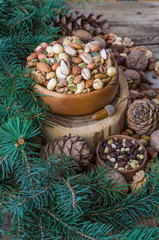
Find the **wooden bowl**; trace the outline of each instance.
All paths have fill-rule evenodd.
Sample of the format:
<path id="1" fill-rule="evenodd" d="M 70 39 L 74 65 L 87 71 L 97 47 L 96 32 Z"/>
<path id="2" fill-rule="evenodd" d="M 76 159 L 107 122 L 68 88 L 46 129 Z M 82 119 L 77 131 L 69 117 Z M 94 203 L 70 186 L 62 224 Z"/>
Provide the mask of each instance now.
<path id="1" fill-rule="evenodd" d="M 128 170 L 120 170 L 112 168 L 110 168 L 120 173 L 124 176 L 127 181 L 128 181 L 132 180 L 133 176 L 140 170 L 144 169 L 146 161 L 147 161 L 147 152 L 144 146 L 137 140 L 131 137 L 124 135 L 112 135 L 114 136 L 110 136 L 104 139 L 109 140 L 116 137 L 116 138 L 121 139 L 126 139 L 135 141 L 140 147 L 141 145 L 144 150 L 144 158 L 142 164 L 138 167 L 134 169 Z M 102 168 L 106 165 L 105 164 L 101 159 L 99 153 L 99 148 L 102 143 L 102 140 L 98 145 L 96 149 L 97 160 L 97 164 Z"/>
<path id="2" fill-rule="evenodd" d="M 77 116 L 90 114 L 102 108 L 106 105 L 112 102 L 116 94 L 118 89 L 119 79 L 119 73 L 118 66 L 115 60 L 113 58 L 112 60 L 117 70 L 117 73 L 115 77 L 111 79 L 111 80 L 103 89 L 99 90 L 95 90 L 91 92 L 87 93 L 77 94 L 65 94 L 54 91 L 47 90 L 47 88 L 40 85 L 41 84 L 36 84 L 34 90 L 34 91 L 38 91 L 39 94 L 44 95 L 48 95 L 46 96 L 41 96 L 42 101 L 47 105 L 49 105 L 50 111 L 56 114 L 63 115 Z"/>

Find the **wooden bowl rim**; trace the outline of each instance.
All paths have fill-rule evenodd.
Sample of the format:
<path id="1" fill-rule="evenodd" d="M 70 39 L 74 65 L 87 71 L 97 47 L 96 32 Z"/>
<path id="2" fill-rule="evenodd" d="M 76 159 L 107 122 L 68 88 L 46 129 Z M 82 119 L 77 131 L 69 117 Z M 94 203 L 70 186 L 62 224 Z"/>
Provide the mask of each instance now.
<path id="1" fill-rule="evenodd" d="M 112 85 L 113 86 L 118 84 L 119 80 L 119 69 L 118 65 L 116 61 L 112 56 L 111 58 L 113 62 L 117 72 L 116 73 L 116 74 L 111 80 L 104 88 L 97 90 L 92 91 L 87 93 L 74 94 L 70 94 L 58 93 L 59 92 L 49 90 L 45 87 L 44 87 L 38 83 L 34 85 L 34 88 L 37 91 L 41 90 L 43 90 L 43 92 L 47 92 L 47 95 L 45 96 L 52 96 L 56 97 L 60 96 L 63 97 L 61 96 L 66 96 L 66 95 L 70 97 L 68 98 L 79 98 L 79 94 L 81 96 L 85 96 L 94 95 L 104 92 L 108 87 Z M 36 89 L 36 85 L 38 88 L 37 90 Z"/>
<path id="2" fill-rule="evenodd" d="M 144 153 L 144 159 L 141 165 L 138 167 L 134 169 L 128 170 L 121 170 L 115 169 L 110 167 L 110 168 L 123 174 L 124 173 L 132 173 L 136 172 L 144 167 L 145 164 L 147 160 L 147 152 L 145 148 L 142 143 L 141 143 L 137 140 L 129 136 L 125 135 L 111 135 L 113 136 L 109 136 L 105 138 L 104 139 L 104 140 L 108 140 L 117 137 L 115 138 L 124 139 L 122 138 L 128 139 L 134 141 L 138 143 L 138 145 L 142 146 L 142 148 L 143 148 L 145 152 Z M 99 161 L 103 166 L 105 165 L 109 167 L 109 166 L 102 161 L 99 155 L 99 151 L 98 151 L 100 146 L 102 143 L 102 142 L 101 140 L 97 146 L 96 151 L 97 157 L 97 161 Z"/>

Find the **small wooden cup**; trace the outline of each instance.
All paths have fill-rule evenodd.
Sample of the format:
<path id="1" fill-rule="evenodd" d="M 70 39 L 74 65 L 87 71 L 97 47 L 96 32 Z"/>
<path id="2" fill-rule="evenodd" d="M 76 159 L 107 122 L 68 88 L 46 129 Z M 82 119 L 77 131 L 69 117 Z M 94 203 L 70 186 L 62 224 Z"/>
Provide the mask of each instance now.
<path id="1" fill-rule="evenodd" d="M 132 140 L 136 142 L 139 145 L 137 146 L 142 146 L 142 147 L 144 150 L 144 158 L 142 164 L 138 167 L 134 169 L 128 170 L 120 170 L 112 168 L 110 168 L 120 173 L 124 176 L 127 181 L 128 181 L 132 180 L 133 176 L 140 170 L 144 169 L 146 161 L 147 161 L 147 152 L 144 146 L 137 140 L 131 137 L 124 135 L 112 135 L 114 136 L 110 136 L 104 139 L 109 140 L 113 138 L 124 139 Z M 99 153 L 99 148 L 102 143 L 102 140 L 98 145 L 96 149 L 97 160 L 97 164 L 102 168 L 103 168 L 105 164 L 101 159 Z"/>
<path id="2" fill-rule="evenodd" d="M 50 91 L 45 87 L 41 86 L 40 84 L 36 84 L 34 90 L 34 91 L 38 91 L 39 95 L 40 94 L 44 96 L 41 96 L 42 101 L 47 105 L 49 105 L 50 111 L 56 114 L 62 115 L 77 116 L 85 115 L 90 114 L 101 109 L 108 104 L 112 102 L 112 101 L 116 95 L 118 89 L 119 81 L 119 73 L 118 66 L 115 60 L 115 59 L 112 58 L 113 63 L 116 69 L 117 69 L 117 73 L 116 76 L 111 79 L 111 80 L 103 89 L 99 90 L 95 90 L 88 93 L 74 94 L 67 94 L 59 93 L 55 91 Z"/>

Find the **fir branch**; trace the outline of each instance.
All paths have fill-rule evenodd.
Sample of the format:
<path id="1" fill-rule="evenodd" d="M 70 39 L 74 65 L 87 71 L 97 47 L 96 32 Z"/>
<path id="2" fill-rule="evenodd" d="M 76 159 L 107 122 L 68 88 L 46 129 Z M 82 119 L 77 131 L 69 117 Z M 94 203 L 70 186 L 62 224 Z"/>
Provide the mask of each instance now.
<path id="1" fill-rule="evenodd" d="M 90 237 L 86 235 L 74 228 L 69 225 L 59 218 L 54 214 L 48 210 L 44 209 L 41 209 L 41 211 L 48 213 L 48 214 L 60 223 L 64 225 L 65 227 L 70 229 L 70 230 L 83 237 L 90 240 L 96 240 L 96 238 Z"/>
<path id="2" fill-rule="evenodd" d="M 72 201 L 73 203 L 72 204 L 74 209 L 75 207 L 75 195 L 73 190 L 71 186 L 67 180 L 62 177 L 62 178 L 64 182 L 71 192 L 72 196 Z"/>

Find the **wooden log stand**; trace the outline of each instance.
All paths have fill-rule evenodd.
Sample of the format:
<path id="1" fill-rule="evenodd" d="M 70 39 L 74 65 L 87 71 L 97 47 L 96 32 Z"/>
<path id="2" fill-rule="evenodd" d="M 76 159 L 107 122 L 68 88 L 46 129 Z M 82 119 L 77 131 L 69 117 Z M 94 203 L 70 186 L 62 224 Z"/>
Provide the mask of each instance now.
<path id="1" fill-rule="evenodd" d="M 51 121 L 55 124 L 53 128 L 49 127 L 44 127 L 43 132 L 45 136 L 45 141 L 47 142 L 53 139 L 54 138 L 59 138 L 65 136 L 63 135 L 68 135 L 71 133 L 72 136 L 79 135 L 84 138 L 89 145 L 92 152 L 95 152 L 96 145 L 97 145 L 99 141 L 105 137 L 115 134 L 119 134 L 122 130 L 124 126 L 125 120 L 125 114 L 127 106 L 128 96 L 128 87 L 127 83 L 125 79 L 121 74 L 119 77 L 119 87 L 118 92 L 113 102 L 111 103 L 116 107 L 117 111 L 115 115 L 106 118 L 101 120 L 95 121 L 91 120 L 91 115 L 81 116 L 62 116 L 53 114 L 49 119 Z"/>

